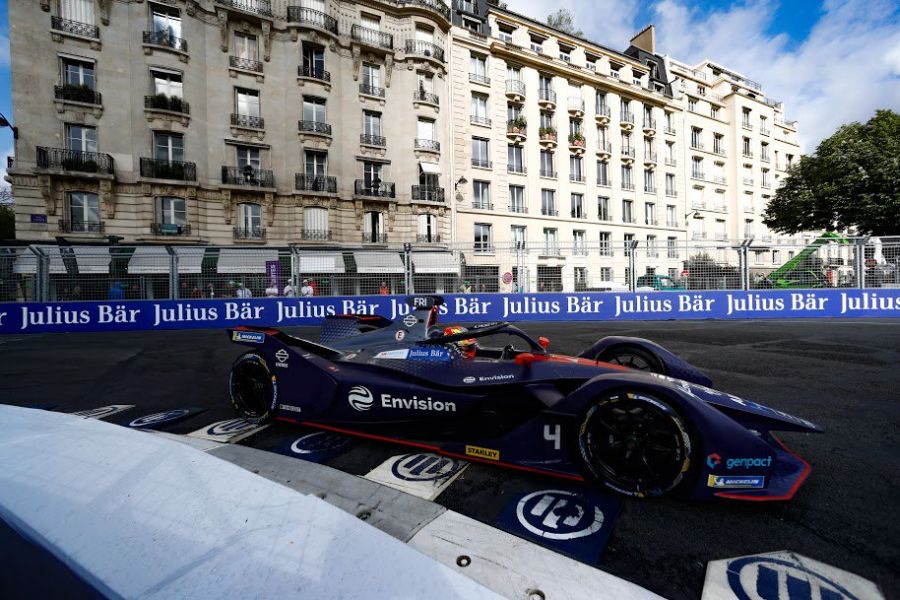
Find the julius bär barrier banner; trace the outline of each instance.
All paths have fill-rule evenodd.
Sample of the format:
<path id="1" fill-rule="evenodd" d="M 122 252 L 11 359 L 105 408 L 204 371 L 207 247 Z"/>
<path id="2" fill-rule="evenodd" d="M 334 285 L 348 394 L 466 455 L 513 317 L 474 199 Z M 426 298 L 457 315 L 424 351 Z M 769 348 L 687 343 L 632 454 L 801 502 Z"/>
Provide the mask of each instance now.
<path id="1" fill-rule="evenodd" d="M 820 290 L 715 291 L 626 293 L 456 294 L 445 295 L 445 305 L 440 307 L 441 322 L 528 321 L 561 321 L 731 319 L 900 317 L 900 289 L 824 289 Z M 0 334 L 63 332 L 92 332 L 165 329 L 222 328 L 240 325 L 265 326 L 318 325 L 325 316 L 343 314 L 379 315 L 392 319 L 405 316 L 411 310 L 403 296 L 359 296 L 355 297 L 300 297 L 197 300 L 111 301 L 45 303 L 0 303 Z"/>

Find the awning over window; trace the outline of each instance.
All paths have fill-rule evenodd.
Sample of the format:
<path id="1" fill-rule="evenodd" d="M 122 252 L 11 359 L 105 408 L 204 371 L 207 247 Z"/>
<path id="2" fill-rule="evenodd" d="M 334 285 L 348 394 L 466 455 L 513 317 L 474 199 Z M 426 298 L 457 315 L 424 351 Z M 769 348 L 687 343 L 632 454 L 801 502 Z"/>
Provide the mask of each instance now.
<path id="1" fill-rule="evenodd" d="M 108 247 L 73 247 L 79 274 L 108 274 L 110 269 L 110 256 Z"/>
<path id="2" fill-rule="evenodd" d="M 421 169 L 423 173 L 427 174 L 440 175 L 441 173 L 439 164 L 430 162 L 420 162 L 419 164 Z"/>
<path id="3" fill-rule="evenodd" d="M 390 252 L 383 251 L 379 252 L 355 252 L 354 257 L 357 268 L 357 273 L 364 274 L 401 274 L 405 273 L 405 268 L 399 253 L 395 252 Z"/>
<path id="4" fill-rule="evenodd" d="M 32 275 L 36 274 L 37 266 L 37 257 L 34 252 L 27 248 L 21 248 L 17 253 L 17 258 L 13 268 L 14 274 L 28 275 Z M 49 270 L 51 274 L 66 274 L 67 271 L 58 247 L 52 246 L 38 246 L 50 257 L 49 266 Z"/>
<path id="5" fill-rule="evenodd" d="M 134 275 L 157 274 L 165 274 L 169 272 L 170 262 L 170 255 L 164 247 L 144 246 L 146 247 L 136 247 L 130 259 L 128 266 L 128 273 Z"/>
<path id="6" fill-rule="evenodd" d="M 301 253 L 299 256 L 299 273 L 345 273 L 345 267 L 342 253 L 338 252 L 315 252 L 313 253 Z"/>
<path id="7" fill-rule="evenodd" d="M 278 261 L 278 251 L 265 249 L 234 249 L 222 248 L 219 253 L 217 272 L 221 274 L 249 274 L 253 273 L 266 274 L 266 261 Z"/>
<path id="8" fill-rule="evenodd" d="M 178 270 L 179 274 L 201 274 L 201 269 L 202 263 L 205 253 L 205 249 L 201 247 L 189 248 L 174 248 L 178 258 Z"/>
<path id="9" fill-rule="evenodd" d="M 459 274 L 460 270 L 460 265 L 458 255 L 450 252 L 439 252 L 415 252 L 410 254 L 415 270 L 415 274 Z"/>

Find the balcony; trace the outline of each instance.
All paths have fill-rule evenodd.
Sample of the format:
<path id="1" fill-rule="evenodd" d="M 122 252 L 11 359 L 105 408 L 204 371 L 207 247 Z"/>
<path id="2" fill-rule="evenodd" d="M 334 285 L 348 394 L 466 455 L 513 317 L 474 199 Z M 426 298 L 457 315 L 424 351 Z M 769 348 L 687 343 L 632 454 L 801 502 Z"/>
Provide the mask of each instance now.
<path id="1" fill-rule="evenodd" d="M 543 128 L 539 128 L 539 141 L 540 145 L 546 148 L 555 148 L 557 145 L 557 133 L 555 129 L 551 128 Z"/>
<path id="2" fill-rule="evenodd" d="M 664 159 L 665 166 L 670 167 L 676 167 L 677 165 L 677 159 L 670 157 Z"/>
<path id="3" fill-rule="evenodd" d="M 697 140 L 692 140 L 690 146 L 691 149 L 704 151 L 703 150 L 705 149 L 705 145 L 701 141 Z"/>
<path id="4" fill-rule="evenodd" d="M 611 187 L 611 179 L 609 178 L 598 177 L 596 181 L 596 185 L 603 187 Z"/>
<path id="5" fill-rule="evenodd" d="M 541 168 L 539 172 L 540 177 L 547 178 L 551 178 L 555 179 L 557 177 L 557 173 L 552 169 Z"/>
<path id="6" fill-rule="evenodd" d="M 541 108 L 549 110 L 555 109 L 557 101 L 557 97 L 556 92 L 548 88 L 539 88 L 539 92 L 538 103 Z"/>
<path id="7" fill-rule="evenodd" d="M 473 200 L 473 208 L 481 210 L 493 210 L 494 208 L 493 203 L 486 201 Z"/>
<path id="8" fill-rule="evenodd" d="M 558 210 L 552 207 L 542 207 L 541 212 L 542 215 L 547 216 L 558 216 Z"/>
<path id="9" fill-rule="evenodd" d="M 666 126 L 664 128 L 664 133 L 668 135 L 677 135 L 677 131 L 674 127 Z"/>
<path id="10" fill-rule="evenodd" d="M 441 243 L 441 236 L 438 234 L 416 234 L 416 243 L 423 244 L 432 244 Z"/>
<path id="11" fill-rule="evenodd" d="M 742 155 L 745 159 L 746 158 L 752 159 L 754 156 L 754 154 L 752 150 L 744 150 L 743 152 L 742 150 Z"/>
<path id="12" fill-rule="evenodd" d="M 234 227 L 233 230 L 233 239 L 240 241 L 264 241 L 267 236 L 267 232 L 265 228 L 255 227 L 248 228 Z"/>
<path id="13" fill-rule="evenodd" d="M 414 141 L 414 149 L 416 150 L 436 153 L 440 153 L 441 149 L 440 141 L 424 138 L 416 138 Z"/>
<path id="14" fill-rule="evenodd" d="M 477 240 L 474 244 L 473 253 L 476 254 L 495 254 L 495 249 L 492 243 L 486 242 L 479 242 Z"/>
<path id="15" fill-rule="evenodd" d="M 445 53 L 443 48 L 438 45 L 431 42 L 420 40 L 406 40 L 405 51 L 407 55 L 420 56 L 433 59 L 442 63 L 445 62 Z"/>
<path id="16" fill-rule="evenodd" d="M 584 183 L 585 181 L 585 177 L 583 173 L 570 173 L 569 177 L 569 181 L 571 182 L 580 183 Z"/>
<path id="17" fill-rule="evenodd" d="M 300 239 L 303 241 L 332 241 L 333 237 L 333 232 L 328 229 L 309 229 L 303 228 L 300 233 Z"/>
<path id="18" fill-rule="evenodd" d="M 587 216 L 583 208 L 571 208 L 570 211 L 570 218 L 582 219 L 586 219 Z"/>
<path id="19" fill-rule="evenodd" d="M 53 30 L 77 36 L 98 40 L 99 38 L 99 27 L 95 25 L 69 20 L 56 16 L 51 16 L 51 27 Z"/>
<path id="20" fill-rule="evenodd" d="M 388 237 L 386 233 L 379 232 L 379 233 L 370 232 L 362 233 L 362 243 L 379 244 L 388 244 Z"/>
<path id="21" fill-rule="evenodd" d="M 655 134 L 656 130 L 656 120 L 652 118 L 645 118 L 643 121 L 643 131 L 646 135 L 651 136 Z"/>
<path id="22" fill-rule="evenodd" d="M 632 224 L 636 224 L 637 222 L 636 218 L 632 215 L 626 214 L 624 216 L 623 214 L 622 222 L 625 223 Z M 631 189 L 633 189 L 633 185 L 632 184 Z"/>
<path id="23" fill-rule="evenodd" d="M 507 138 L 515 144 L 523 143 L 526 139 L 526 133 L 527 123 L 525 119 L 520 117 L 520 118 L 509 120 L 507 124 Z"/>
<path id="24" fill-rule="evenodd" d="M 354 187 L 354 194 L 358 196 L 382 198 L 395 198 L 395 184 L 390 182 L 383 182 L 376 178 L 373 180 L 359 179 L 355 180 Z"/>
<path id="25" fill-rule="evenodd" d="M 92 173 L 110 175 L 114 175 L 114 160 L 110 155 L 106 154 L 58 148 L 42 147 L 38 146 L 36 150 L 36 159 L 37 167 L 41 169 L 58 170 L 85 173 Z"/>
<path id="26" fill-rule="evenodd" d="M 525 166 L 520 164 L 519 165 L 513 164 L 508 164 L 507 171 L 508 169 L 508 173 L 517 174 L 526 174 L 527 170 Z"/>
<path id="27" fill-rule="evenodd" d="M 524 102 L 525 98 L 525 92 L 526 90 L 524 82 L 519 80 L 508 80 L 506 83 L 506 95 L 509 100 L 519 103 Z"/>
<path id="28" fill-rule="evenodd" d="M 634 147 L 626 147 L 621 147 L 621 157 L 624 162 L 629 163 L 633 162 L 636 155 Z"/>
<path id="29" fill-rule="evenodd" d="M 713 175 L 712 180 L 714 183 L 723 185 L 727 184 L 727 177 L 724 175 Z"/>
<path id="30" fill-rule="evenodd" d="M 634 128 L 634 114 L 630 112 L 626 111 L 620 115 L 620 125 L 623 129 L 630 130 Z"/>
<path id="31" fill-rule="evenodd" d="M 476 83 L 484 85 L 490 85 L 491 79 L 483 74 L 469 73 L 469 78 L 470 82 Z"/>
<path id="32" fill-rule="evenodd" d="M 570 116 L 577 118 L 583 117 L 585 110 L 585 104 L 583 98 L 573 97 L 569 97 L 567 101 L 567 110 Z"/>
<path id="33" fill-rule="evenodd" d="M 369 146 L 382 148 L 386 148 L 386 138 L 380 135 L 364 133 L 360 135 L 360 144 L 365 146 Z"/>
<path id="34" fill-rule="evenodd" d="M 610 107 L 604 104 L 596 107 L 595 117 L 596 121 L 600 124 L 607 124 L 610 120 L 611 116 L 611 112 Z"/>
<path id="35" fill-rule="evenodd" d="M 657 193 L 657 189 L 655 185 L 645 184 L 644 187 L 644 192 L 646 193 L 655 194 Z"/>
<path id="36" fill-rule="evenodd" d="M 474 158 L 473 156 L 471 165 L 474 167 L 488 169 L 492 167 L 491 161 L 486 159 Z"/>
<path id="37" fill-rule="evenodd" d="M 336 19 L 323 12 L 300 6 L 287 6 L 287 22 L 311 26 L 330 32 L 336 35 L 338 34 L 338 24 Z"/>
<path id="38" fill-rule="evenodd" d="M 140 171 L 141 177 L 185 181 L 196 181 L 196 163 L 190 162 L 155 159 L 143 157 L 140 160 Z"/>
<path id="39" fill-rule="evenodd" d="M 635 186 L 633 182 L 623 182 L 621 185 L 621 189 L 625 191 L 633 191 L 635 190 Z"/>
<path id="40" fill-rule="evenodd" d="M 678 195 L 677 190 L 670 188 L 665 190 L 665 195 L 668 197 L 677 197 Z"/>
<path id="41" fill-rule="evenodd" d="M 321 81 L 327 83 L 331 83 L 331 76 L 330 72 L 322 68 L 318 68 L 306 66 L 298 66 L 298 77 Z"/>
<path id="42" fill-rule="evenodd" d="M 85 103 L 85 104 L 102 105 L 102 95 L 95 90 L 85 85 L 71 84 L 66 84 L 54 86 L 54 96 L 56 100 Z"/>
<path id="43" fill-rule="evenodd" d="M 251 187 L 272 188 L 275 187 L 273 171 L 254 168 L 250 165 L 245 165 L 240 167 L 222 166 L 222 184 Z"/>
<path id="44" fill-rule="evenodd" d="M 764 128 L 761 126 L 760 130 L 760 134 L 766 136 L 770 136 L 771 134 L 771 130 L 766 128 Z"/>
<path id="45" fill-rule="evenodd" d="M 713 151 L 713 153 L 719 156 L 726 156 L 726 152 L 724 148 L 714 146 Z"/>
<path id="46" fill-rule="evenodd" d="M 379 30 L 367 28 L 357 24 L 353 24 L 351 30 L 351 37 L 353 41 L 372 47 L 388 50 L 393 50 L 394 45 L 392 35 Z"/>
<path id="47" fill-rule="evenodd" d="M 509 205 L 509 212 L 521 214 L 527 214 L 527 207 L 522 203 L 514 203 Z"/>
<path id="48" fill-rule="evenodd" d="M 396 3 L 402 7 L 411 6 L 419 7 L 431 10 L 440 14 L 449 23 L 451 19 L 450 9 L 443 0 L 396 0 Z"/>
<path id="49" fill-rule="evenodd" d="M 230 67 L 235 69 L 257 73 L 263 73 L 263 64 L 261 61 L 235 56 L 229 56 L 229 63 Z"/>
<path id="50" fill-rule="evenodd" d="M 473 124 L 486 127 L 490 127 L 492 123 L 491 119 L 483 116 L 470 115 L 470 123 Z"/>
<path id="51" fill-rule="evenodd" d="M 165 223 L 151 223 L 150 228 L 151 235 L 160 236 L 170 236 L 174 237 L 191 235 L 191 225 L 186 223 L 185 224 Z"/>
<path id="52" fill-rule="evenodd" d="M 181 98 L 176 96 L 170 96 L 161 93 L 153 95 L 146 95 L 144 104 L 145 109 L 167 111 L 186 115 L 190 115 L 190 105 Z"/>
<path id="53" fill-rule="evenodd" d="M 436 94 L 427 92 L 423 90 L 418 90 L 414 92 L 413 101 L 418 102 L 435 105 L 435 106 L 439 105 L 439 98 Z"/>
<path id="54" fill-rule="evenodd" d="M 692 179 L 699 180 L 705 180 L 705 176 L 704 172 L 700 171 L 692 171 L 691 176 Z"/>
<path id="55" fill-rule="evenodd" d="M 252 129 L 264 129 L 265 124 L 264 119 L 258 116 L 233 113 L 231 115 L 231 126 Z"/>
<path id="56" fill-rule="evenodd" d="M 314 135 L 330 137 L 332 134 L 332 126 L 326 122 L 316 121 L 298 120 L 298 132 Z"/>
<path id="57" fill-rule="evenodd" d="M 655 166 L 657 163 L 657 153 L 654 151 L 645 151 L 644 156 L 644 164 L 650 166 Z"/>
<path id="58" fill-rule="evenodd" d="M 385 98 L 385 88 L 365 83 L 359 84 L 359 94 L 369 96 L 380 98 Z"/>
<path id="59" fill-rule="evenodd" d="M 217 3 L 235 9 L 265 17 L 272 17 L 271 3 L 270 0 L 216 0 Z"/>
<path id="60" fill-rule="evenodd" d="M 81 221 L 59 220 L 58 223 L 58 230 L 62 233 L 103 233 L 105 230 L 105 223 L 101 221 L 88 221 L 90 222 Z"/>
<path id="61" fill-rule="evenodd" d="M 411 199 L 417 201 L 426 201 L 430 202 L 445 203 L 445 198 L 444 190 L 442 187 L 419 185 L 413 185 L 411 188 Z"/>
<path id="62" fill-rule="evenodd" d="M 586 143 L 584 135 L 580 133 L 577 133 L 568 135 L 568 142 L 570 153 L 577 155 L 582 155 L 585 151 L 585 145 Z"/>
<path id="63" fill-rule="evenodd" d="M 295 173 L 295 190 L 300 191 L 305 191 L 325 193 L 337 193 L 337 186 L 336 177 L 332 176 L 318 175 L 308 175 L 304 173 Z"/>
<path id="64" fill-rule="evenodd" d="M 764 163 L 770 163 L 770 156 L 767 154 L 763 154 L 762 156 L 761 154 L 760 160 Z"/>
<path id="65" fill-rule="evenodd" d="M 147 45 L 159 46 L 185 53 L 188 51 L 187 41 L 185 39 L 171 35 L 168 30 L 160 30 L 158 31 L 143 31 L 143 43 Z"/>
<path id="66" fill-rule="evenodd" d="M 754 127 L 750 122 L 742 122 L 742 128 L 749 131 L 753 131 Z"/>
<path id="67" fill-rule="evenodd" d="M 601 141 L 598 145 L 596 152 L 597 156 L 602 160 L 608 160 L 611 156 L 611 143 L 607 141 Z"/>

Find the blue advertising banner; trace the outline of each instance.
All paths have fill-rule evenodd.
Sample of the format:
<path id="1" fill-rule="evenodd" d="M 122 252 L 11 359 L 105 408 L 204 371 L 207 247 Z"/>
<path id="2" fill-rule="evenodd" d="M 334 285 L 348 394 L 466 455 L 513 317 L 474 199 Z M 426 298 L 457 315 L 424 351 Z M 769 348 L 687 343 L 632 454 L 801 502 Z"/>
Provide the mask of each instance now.
<path id="1" fill-rule="evenodd" d="M 900 289 L 821 289 L 817 290 L 716 291 L 625 293 L 456 294 L 444 296 L 446 304 L 440 307 L 441 320 L 453 322 L 516 321 L 561 321 L 731 319 L 900 317 Z M 0 303 L 0 334 L 60 332 L 92 332 L 165 329 L 222 328 L 239 325 L 264 326 L 318 325 L 325 316 L 343 314 L 379 315 L 392 319 L 401 318 L 411 311 L 403 296 L 305 297 L 303 298 L 196 299 L 149 301 L 106 301 L 50 303 Z"/>

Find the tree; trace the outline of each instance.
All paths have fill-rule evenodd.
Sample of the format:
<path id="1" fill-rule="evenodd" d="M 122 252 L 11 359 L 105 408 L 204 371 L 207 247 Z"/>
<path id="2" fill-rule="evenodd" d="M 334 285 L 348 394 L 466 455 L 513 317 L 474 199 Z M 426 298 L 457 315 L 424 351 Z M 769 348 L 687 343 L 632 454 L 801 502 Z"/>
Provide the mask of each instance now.
<path id="1" fill-rule="evenodd" d="M 15 238 L 15 213 L 13 207 L 9 205 L 4 205 L 0 204 L 0 240 L 11 240 Z"/>
<path id="2" fill-rule="evenodd" d="M 583 37 L 583 32 L 575 27 L 574 15 L 567 8 L 561 8 L 555 13 L 551 13 L 547 18 L 547 24 L 551 27 L 577 37 Z"/>
<path id="3" fill-rule="evenodd" d="M 832 136 L 822 141 L 812 155 L 804 156 L 793 166 L 763 215 L 763 221 L 770 229 L 789 234 L 813 230 L 841 231 L 851 229 L 860 234 L 888 235 L 900 233 L 900 115 L 890 110 L 879 110 L 865 125 L 856 122 L 840 127 Z"/>

